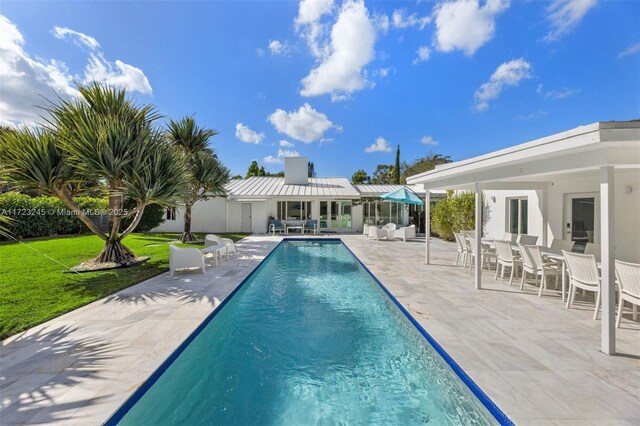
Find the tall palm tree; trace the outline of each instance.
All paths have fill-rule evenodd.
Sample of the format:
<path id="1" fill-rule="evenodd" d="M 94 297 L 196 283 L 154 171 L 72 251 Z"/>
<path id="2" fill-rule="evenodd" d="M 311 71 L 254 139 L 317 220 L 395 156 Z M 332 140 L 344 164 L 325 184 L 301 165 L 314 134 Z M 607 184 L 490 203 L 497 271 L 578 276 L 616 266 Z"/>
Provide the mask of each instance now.
<path id="1" fill-rule="evenodd" d="M 0 150 L 3 154 L 3 162 L 10 169 L 7 176 L 18 185 L 55 196 L 64 202 L 91 231 L 104 240 L 105 246 L 95 261 L 128 264 L 136 257 L 121 241 L 137 227 L 146 206 L 153 203 L 172 207 L 184 191 L 185 164 L 165 140 L 161 131 L 154 126 L 159 115 L 152 106 L 135 104 L 127 97 L 124 89 L 118 89 L 97 83 L 77 86 L 81 97 L 68 101 L 62 99 L 49 103 L 45 108 L 50 115 L 45 129 L 26 129 L 13 133 L 4 133 L 0 139 Z M 105 233 L 89 219 L 72 199 L 82 191 L 83 183 L 97 180 L 105 185 L 109 201 L 109 230 Z M 120 221 L 126 217 L 133 217 L 132 224 L 120 233 Z M 136 206 L 128 212 L 123 209 L 125 199 L 132 199 Z"/>
<path id="2" fill-rule="evenodd" d="M 180 238 L 181 242 L 193 242 L 197 240 L 191 233 L 192 206 L 198 201 L 205 200 L 212 196 L 226 196 L 224 185 L 230 180 L 230 170 L 221 164 L 213 150 L 209 146 L 209 139 L 219 133 L 215 130 L 202 128 L 197 125 L 193 117 L 185 117 L 177 121 L 169 120 L 167 134 L 168 139 L 184 159 L 187 170 L 186 189 L 181 200 L 185 207 L 184 222 L 184 230 Z"/>

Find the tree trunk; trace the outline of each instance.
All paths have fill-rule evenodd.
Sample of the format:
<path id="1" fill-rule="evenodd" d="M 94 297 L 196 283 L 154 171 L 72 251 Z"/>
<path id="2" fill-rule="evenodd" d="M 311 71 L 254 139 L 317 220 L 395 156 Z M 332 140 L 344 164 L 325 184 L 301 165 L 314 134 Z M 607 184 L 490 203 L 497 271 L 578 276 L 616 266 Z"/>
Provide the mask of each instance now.
<path id="1" fill-rule="evenodd" d="M 191 211 L 192 205 L 189 203 L 185 204 L 184 223 L 184 230 L 179 240 L 184 243 L 192 243 L 197 242 L 197 239 L 192 235 L 191 230 Z"/>
<path id="2" fill-rule="evenodd" d="M 94 260 L 97 262 L 113 262 L 119 264 L 126 264 L 132 261 L 135 257 L 134 253 L 130 249 L 123 245 L 119 239 L 115 240 L 106 240 L 106 243 L 102 251 L 99 256 Z"/>

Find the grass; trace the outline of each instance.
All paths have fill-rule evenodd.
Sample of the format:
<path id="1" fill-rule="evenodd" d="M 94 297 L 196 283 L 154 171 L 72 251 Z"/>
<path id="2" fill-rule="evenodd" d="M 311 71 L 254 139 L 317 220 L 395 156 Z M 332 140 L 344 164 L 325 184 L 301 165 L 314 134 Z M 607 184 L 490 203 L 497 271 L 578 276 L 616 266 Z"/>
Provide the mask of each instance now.
<path id="1" fill-rule="evenodd" d="M 7 337 L 157 275 L 168 270 L 169 253 L 168 242 L 176 239 L 180 234 L 156 233 L 152 234 L 132 234 L 123 241 L 136 255 L 152 257 L 144 264 L 133 267 L 100 272 L 89 272 L 80 274 L 66 273 L 65 266 L 70 267 L 98 255 L 102 248 L 103 241 L 95 235 L 78 235 L 53 237 L 24 240 L 24 244 L 13 242 L 0 242 L 0 340 Z M 237 241 L 247 234 L 217 234 Z"/>

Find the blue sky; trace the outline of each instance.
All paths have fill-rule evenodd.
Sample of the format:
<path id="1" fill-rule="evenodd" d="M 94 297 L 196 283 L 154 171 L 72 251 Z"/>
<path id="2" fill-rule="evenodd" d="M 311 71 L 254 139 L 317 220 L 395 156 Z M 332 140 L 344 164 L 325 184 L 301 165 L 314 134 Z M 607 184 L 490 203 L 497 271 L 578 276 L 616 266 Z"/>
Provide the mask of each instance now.
<path id="1" fill-rule="evenodd" d="M 411 160 L 432 151 L 463 159 L 592 122 L 640 118 L 640 1 L 559 0 L 553 1 L 462 0 L 442 2 L 407 2 L 306 0 L 301 2 L 276 1 L 160 2 L 2 2 L 0 25 L 0 122 L 6 125 L 37 122 L 39 95 L 74 97 L 73 81 L 96 79 L 127 87 L 140 102 L 153 103 L 168 118 L 194 114 L 201 124 L 220 131 L 211 144 L 234 174 L 244 174 L 253 158 L 272 171 L 282 170 L 282 157 L 293 152 L 310 157 L 320 176 L 349 176 L 360 167 L 372 172 L 376 165 L 393 163 L 396 143 L 401 145 L 402 160 Z"/>

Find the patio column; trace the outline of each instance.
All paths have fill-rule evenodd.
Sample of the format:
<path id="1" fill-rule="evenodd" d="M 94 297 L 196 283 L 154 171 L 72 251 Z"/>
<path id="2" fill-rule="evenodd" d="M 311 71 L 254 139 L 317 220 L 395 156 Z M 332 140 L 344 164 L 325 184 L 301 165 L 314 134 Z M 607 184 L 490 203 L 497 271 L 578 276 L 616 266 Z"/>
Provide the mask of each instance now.
<path id="1" fill-rule="evenodd" d="M 430 264 L 430 205 L 430 191 L 427 188 L 425 198 L 425 260 L 426 264 Z"/>
<path id="2" fill-rule="evenodd" d="M 476 182 L 475 187 L 475 228 L 476 246 L 474 249 L 476 254 L 475 261 L 475 289 L 481 289 L 482 260 L 481 252 L 482 226 L 482 190 L 480 184 Z"/>
<path id="3" fill-rule="evenodd" d="M 601 237 L 601 302 L 602 310 L 601 333 L 601 351 L 606 354 L 615 354 L 615 266 L 614 262 L 615 252 L 615 238 L 614 183 L 614 166 L 603 166 L 600 170 L 600 179 Z"/>

